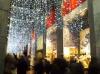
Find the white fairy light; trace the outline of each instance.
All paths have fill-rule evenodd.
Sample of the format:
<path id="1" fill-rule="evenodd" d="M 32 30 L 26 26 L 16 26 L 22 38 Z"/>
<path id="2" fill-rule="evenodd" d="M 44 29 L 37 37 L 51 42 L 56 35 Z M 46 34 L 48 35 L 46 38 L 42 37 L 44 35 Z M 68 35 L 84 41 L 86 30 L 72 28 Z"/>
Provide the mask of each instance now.
<path id="1" fill-rule="evenodd" d="M 37 36 L 38 36 L 44 33 L 46 29 L 45 25 L 45 21 L 46 15 L 47 17 L 50 13 L 51 8 L 52 10 L 52 6 L 56 7 L 55 8 L 55 23 L 54 23 L 56 27 L 60 27 L 62 29 L 64 25 L 63 26 L 63 22 L 61 14 L 61 0 L 12 0 L 11 4 L 10 19 L 9 33 L 8 42 L 8 46 L 13 46 L 14 47 L 15 45 L 15 48 L 10 48 L 10 50 L 16 49 L 20 50 L 20 49 L 17 45 L 21 43 L 22 46 L 24 46 L 28 44 L 30 40 L 31 34 L 32 31 L 34 30 L 36 32 Z M 70 29 L 72 30 L 70 31 L 79 31 L 81 29 L 82 25 L 77 25 L 79 21 L 78 19 L 80 19 L 80 17 L 76 17 L 78 18 L 76 22 L 73 22 L 74 25 L 71 25 Z M 71 8 L 67 8 L 67 9 L 71 11 Z M 85 23 L 81 21 L 81 23 L 79 24 L 81 24 Z M 81 3 L 81 0 L 79 0 L 79 3 Z M 14 46 L 13 45 L 13 43 L 15 43 Z M 8 48 L 9 50 L 9 47 Z"/>

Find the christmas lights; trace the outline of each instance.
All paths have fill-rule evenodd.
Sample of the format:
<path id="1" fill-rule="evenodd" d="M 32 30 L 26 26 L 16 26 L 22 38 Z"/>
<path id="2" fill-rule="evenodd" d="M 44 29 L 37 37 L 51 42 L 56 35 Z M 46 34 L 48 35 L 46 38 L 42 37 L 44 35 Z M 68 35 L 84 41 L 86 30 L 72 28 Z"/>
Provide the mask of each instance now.
<path id="1" fill-rule="evenodd" d="M 61 1 L 63 0 L 12 0 L 11 4 L 10 19 L 9 33 L 8 42 L 8 51 L 14 52 L 22 50 L 24 46 L 26 46 L 31 40 L 31 35 L 32 31 L 36 31 L 35 32 L 37 35 L 38 38 L 41 34 L 45 33 L 46 29 L 52 26 L 52 25 L 56 25 L 54 26 L 61 28 L 62 30 L 64 25 L 63 22 L 63 16 L 61 15 L 64 15 L 70 12 L 78 6 L 83 2 L 86 0 L 76 0 L 75 4 L 71 2 L 70 1 L 72 0 L 68 0 L 67 4 L 67 6 L 65 2 L 65 6 L 64 6 L 62 11 L 61 6 Z M 77 17 L 77 21 L 76 19 L 73 23 L 73 20 L 70 24 L 69 22 L 69 26 L 68 26 L 71 32 L 77 32 L 81 30 L 82 26 L 84 23 L 84 21 L 81 21 L 80 17 Z M 50 26 L 48 27 L 47 28 L 48 23 Z M 48 17 L 50 18 L 48 22 Z M 52 8 L 54 8 L 53 12 L 52 9 Z"/>

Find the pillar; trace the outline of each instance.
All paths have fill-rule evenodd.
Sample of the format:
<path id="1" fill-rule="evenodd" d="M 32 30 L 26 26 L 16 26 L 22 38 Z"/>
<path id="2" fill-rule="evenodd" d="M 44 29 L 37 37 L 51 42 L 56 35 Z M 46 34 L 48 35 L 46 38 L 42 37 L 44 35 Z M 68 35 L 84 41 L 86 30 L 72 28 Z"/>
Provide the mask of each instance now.
<path id="1" fill-rule="evenodd" d="M 8 17 L 9 10 L 10 4 L 10 0 L 0 0 L 0 74 L 3 74 L 4 68 L 4 60 L 6 55 L 7 41 L 8 30 L 8 26 L 7 26 L 9 22 Z"/>
<path id="2" fill-rule="evenodd" d="M 100 1 L 100 0 L 94 0 L 92 1 L 93 3 L 93 10 L 94 14 L 93 12 L 94 18 L 94 28 L 96 41 L 94 44 L 96 44 L 96 56 L 99 61 L 100 64 L 100 3 L 99 5 Z M 91 1 L 92 0 L 90 0 L 90 1 Z"/>
<path id="3" fill-rule="evenodd" d="M 88 0 L 88 23 L 90 27 L 90 43 L 91 53 L 91 57 L 96 57 L 96 47 L 95 34 L 94 25 L 94 21 L 93 8 L 93 0 Z"/>
<path id="4" fill-rule="evenodd" d="M 43 56 L 45 59 L 46 55 L 46 32 L 44 32 L 43 35 Z"/>
<path id="5" fill-rule="evenodd" d="M 63 56 L 62 57 L 63 53 L 63 29 L 62 29 L 59 27 L 58 26 L 56 31 L 57 37 L 57 57 L 62 58 Z"/>

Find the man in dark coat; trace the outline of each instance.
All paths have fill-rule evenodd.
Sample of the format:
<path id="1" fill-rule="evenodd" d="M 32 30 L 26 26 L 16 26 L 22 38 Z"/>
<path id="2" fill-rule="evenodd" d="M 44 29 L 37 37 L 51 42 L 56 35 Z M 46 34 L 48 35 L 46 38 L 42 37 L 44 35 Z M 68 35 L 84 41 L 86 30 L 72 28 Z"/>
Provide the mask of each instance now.
<path id="1" fill-rule="evenodd" d="M 26 73 L 28 66 L 27 61 L 24 56 L 20 56 L 22 57 L 18 60 L 17 69 L 17 74 L 26 74 Z"/>

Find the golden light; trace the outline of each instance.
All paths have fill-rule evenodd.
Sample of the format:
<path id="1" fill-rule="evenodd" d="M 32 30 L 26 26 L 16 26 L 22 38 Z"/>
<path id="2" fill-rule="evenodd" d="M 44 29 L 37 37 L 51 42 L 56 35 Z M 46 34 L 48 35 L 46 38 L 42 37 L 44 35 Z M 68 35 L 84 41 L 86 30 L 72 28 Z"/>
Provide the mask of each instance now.
<path id="1" fill-rule="evenodd" d="M 64 52 L 63 53 L 65 58 L 70 56 L 70 48 L 68 47 L 64 47 Z"/>
<path id="2" fill-rule="evenodd" d="M 46 45 L 47 43 L 46 47 L 51 47 L 52 45 L 50 40 L 48 39 L 46 39 Z"/>

